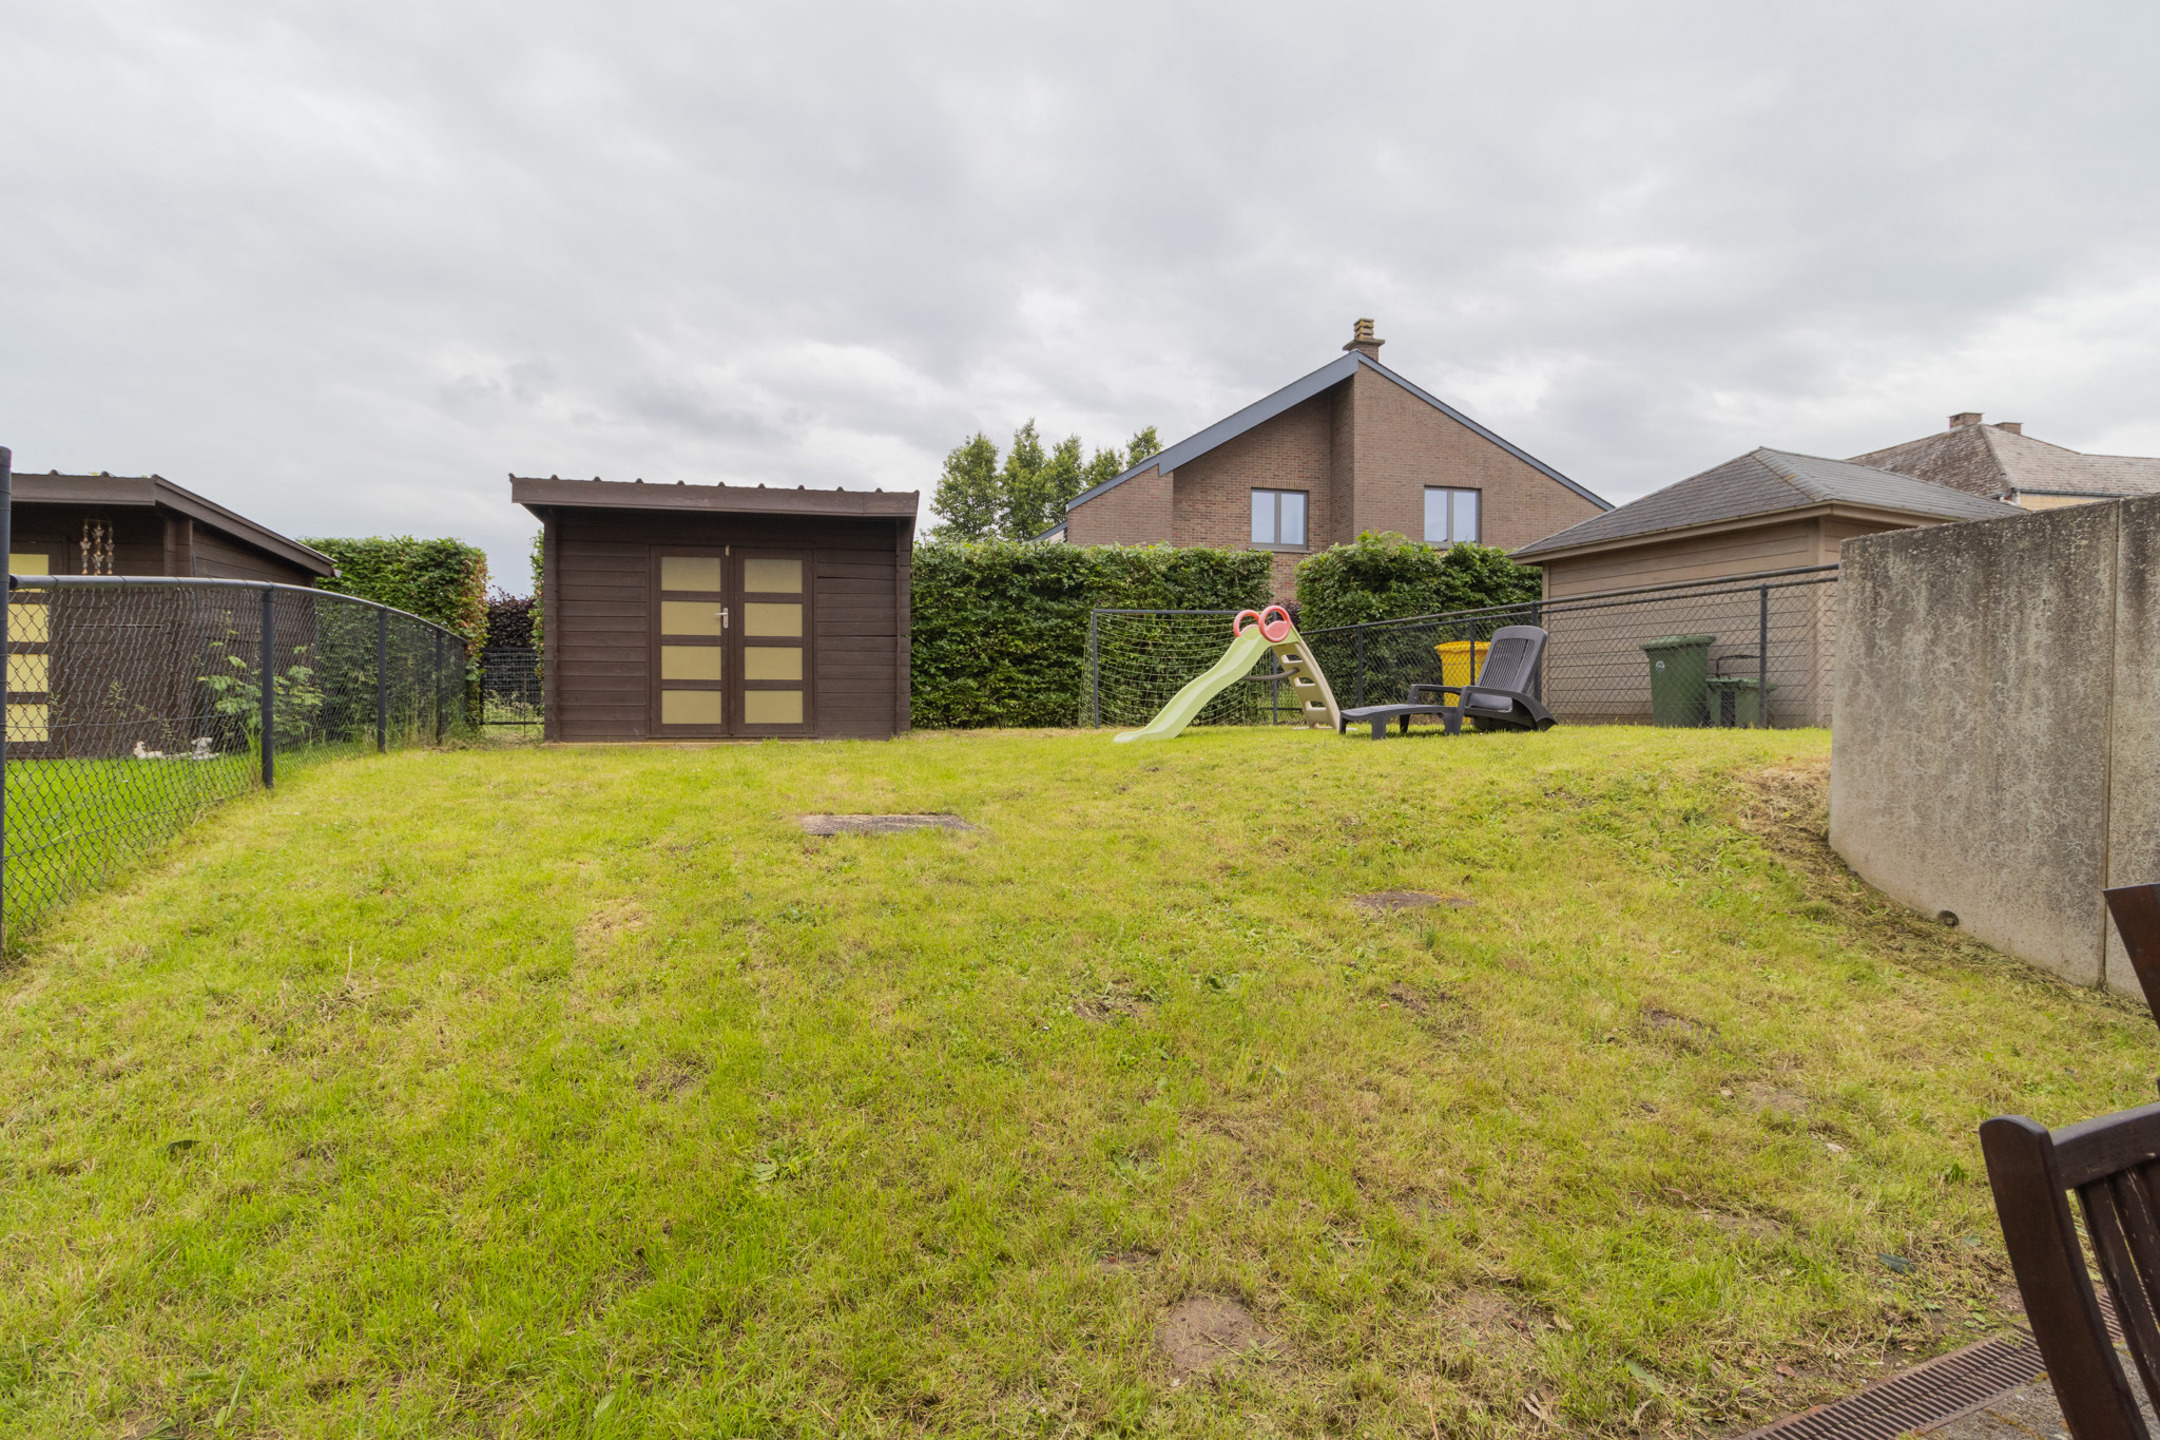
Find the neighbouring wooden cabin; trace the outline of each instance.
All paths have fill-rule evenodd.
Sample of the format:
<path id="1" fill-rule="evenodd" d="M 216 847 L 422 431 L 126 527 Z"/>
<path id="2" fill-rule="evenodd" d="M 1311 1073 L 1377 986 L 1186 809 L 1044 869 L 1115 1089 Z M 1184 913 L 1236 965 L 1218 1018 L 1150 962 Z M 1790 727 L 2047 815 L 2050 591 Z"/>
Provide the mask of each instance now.
<path id="1" fill-rule="evenodd" d="M 544 733 L 549 740 L 608 741 L 782 737 L 890 737 L 909 728 L 911 558 L 918 493 L 512 478 L 512 498 L 543 522 Z"/>
<path id="2" fill-rule="evenodd" d="M 330 558 L 159 476 L 31 474 L 14 474 L 9 567 L 14 574 L 119 575 L 242 579 L 308 586 L 337 572 Z"/>
<path id="3" fill-rule="evenodd" d="M 219 661 L 207 648 L 233 628 L 254 623 L 250 604 L 228 592 L 184 594 L 177 588 L 86 595 L 56 610 L 51 590 L 26 588 L 9 599 L 6 718 L 11 759 L 107 757 L 128 754 L 133 746 L 182 751 L 203 740 L 224 741 L 201 677 Z M 13 575 L 93 575 L 234 579 L 309 587 L 337 572 L 330 558 L 159 476 L 65 475 L 55 472 L 14 474 L 8 564 Z"/>

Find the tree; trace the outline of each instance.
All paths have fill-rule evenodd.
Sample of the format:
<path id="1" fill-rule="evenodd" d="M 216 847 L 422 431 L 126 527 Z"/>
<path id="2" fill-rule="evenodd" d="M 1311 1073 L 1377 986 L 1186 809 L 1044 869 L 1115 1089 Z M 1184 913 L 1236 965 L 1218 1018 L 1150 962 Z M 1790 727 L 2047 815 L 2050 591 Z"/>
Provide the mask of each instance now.
<path id="1" fill-rule="evenodd" d="M 1032 539 L 1063 519 L 1067 503 L 1087 485 L 1079 436 L 1071 436 L 1057 445 L 1047 458 L 1024 479 L 1016 474 L 1007 498 L 1008 508 L 1007 536 L 1017 539 Z M 1016 436 L 1015 456 L 1020 449 Z"/>
<path id="2" fill-rule="evenodd" d="M 970 541 L 997 538 L 1002 532 L 1005 507 L 996 446 L 979 432 L 949 453 L 932 502 L 942 519 L 938 532 L 944 538 Z"/>
<path id="3" fill-rule="evenodd" d="M 1034 421 L 1031 417 L 1015 434 L 1000 475 L 1002 508 L 1000 537 L 1010 539 L 1031 539 L 1041 529 L 1023 529 L 1041 510 L 1040 478 L 1048 460 Z"/>
<path id="4" fill-rule="evenodd" d="M 1127 469 L 1137 466 L 1147 459 L 1161 452 L 1163 448 L 1159 440 L 1156 428 L 1151 425 L 1136 433 L 1129 442 L 1125 464 Z"/>
<path id="5" fill-rule="evenodd" d="M 980 432 L 948 454 L 932 503 L 942 520 L 935 533 L 942 539 L 970 541 L 993 539 L 1031 540 L 1062 521 L 1071 498 L 1116 476 L 1161 448 L 1152 425 L 1134 435 L 1122 455 L 1117 448 L 1098 449 L 1084 462 L 1081 438 L 1072 435 L 1046 450 L 1033 418 L 1016 431 L 1001 465 L 998 449 Z"/>

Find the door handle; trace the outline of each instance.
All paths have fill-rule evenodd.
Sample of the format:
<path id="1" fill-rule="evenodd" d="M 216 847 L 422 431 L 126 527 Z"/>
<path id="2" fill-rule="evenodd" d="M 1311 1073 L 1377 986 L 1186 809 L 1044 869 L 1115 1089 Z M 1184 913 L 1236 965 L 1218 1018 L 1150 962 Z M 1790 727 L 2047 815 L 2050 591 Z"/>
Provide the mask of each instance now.
<path id="1" fill-rule="evenodd" d="M 717 613 L 722 622 L 722 628 L 724 633 L 728 628 L 729 624 L 729 611 L 727 607 L 722 607 Z"/>

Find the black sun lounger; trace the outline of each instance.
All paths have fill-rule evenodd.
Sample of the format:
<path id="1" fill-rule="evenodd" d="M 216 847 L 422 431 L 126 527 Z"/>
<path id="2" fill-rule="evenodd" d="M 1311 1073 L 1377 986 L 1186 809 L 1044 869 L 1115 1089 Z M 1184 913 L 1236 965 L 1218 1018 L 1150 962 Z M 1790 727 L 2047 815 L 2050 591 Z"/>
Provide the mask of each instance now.
<path id="1" fill-rule="evenodd" d="M 1541 703 L 1527 693 L 1547 639 L 1547 631 L 1535 626 L 1519 625 L 1497 629 L 1476 680 L 1469 686 L 1410 684 L 1407 703 L 1367 706 L 1341 711 L 1340 733 L 1347 733 L 1349 725 L 1370 723 L 1372 739 L 1384 739 L 1389 721 L 1399 720 L 1402 733 L 1407 734 L 1412 716 L 1441 716 L 1446 734 L 1459 735 L 1465 717 L 1478 729 L 1546 730 L 1557 722 Z M 1456 696 L 1454 703 L 1439 703 L 1448 694 Z"/>

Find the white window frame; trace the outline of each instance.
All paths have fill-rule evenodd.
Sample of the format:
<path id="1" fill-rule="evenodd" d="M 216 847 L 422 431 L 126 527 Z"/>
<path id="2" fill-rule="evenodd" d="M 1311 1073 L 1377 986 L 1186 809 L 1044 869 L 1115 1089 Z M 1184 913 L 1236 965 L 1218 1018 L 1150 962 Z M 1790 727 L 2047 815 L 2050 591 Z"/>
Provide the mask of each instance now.
<path id="1" fill-rule="evenodd" d="M 1269 533 L 1277 538 L 1271 540 L 1251 539 L 1252 548 L 1273 551 L 1303 552 L 1309 549 L 1310 525 L 1310 495 L 1308 491 L 1256 487 L 1251 491 L 1253 528 L 1258 530 L 1263 496 L 1268 502 Z M 1282 540 L 1282 498 L 1293 495 L 1299 500 L 1300 538 L 1294 542 Z"/>
<path id="2" fill-rule="evenodd" d="M 1424 540 L 1429 544 L 1482 543 L 1483 504 L 1481 489 L 1457 487 L 1425 486 L 1424 491 Z M 1436 495 L 1445 496 L 1446 533 L 1439 535 L 1432 534 L 1432 501 Z M 1469 534 L 1456 534 L 1462 503 L 1466 497 L 1470 508 Z"/>

